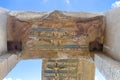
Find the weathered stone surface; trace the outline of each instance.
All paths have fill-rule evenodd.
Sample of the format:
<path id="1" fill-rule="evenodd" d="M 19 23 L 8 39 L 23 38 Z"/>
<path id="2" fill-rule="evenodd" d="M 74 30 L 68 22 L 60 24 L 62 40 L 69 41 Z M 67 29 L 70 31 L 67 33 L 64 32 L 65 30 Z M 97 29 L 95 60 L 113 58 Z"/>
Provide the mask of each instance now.
<path id="1" fill-rule="evenodd" d="M 18 62 L 19 61 L 17 55 L 11 54 L 5 54 L 1 56 L 0 57 L 0 80 L 1 80 L 13 69 Z"/>
<path id="2" fill-rule="evenodd" d="M 88 51 L 96 50 L 101 51 L 103 42 L 104 42 L 104 52 L 110 55 L 111 57 L 106 56 L 101 54 L 96 54 L 95 57 L 95 63 L 100 72 L 105 76 L 107 80 L 119 80 L 120 78 L 120 63 L 116 61 L 115 60 L 120 61 L 120 55 L 119 51 L 120 47 L 119 43 L 120 37 L 119 33 L 120 31 L 119 26 L 120 28 L 120 8 L 118 8 L 105 12 L 104 14 L 102 13 L 94 13 L 74 12 L 62 12 L 58 11 L 50 12 L 12 12 L 14 11 L 9 12 L 9 17 L 8 15 L 8 11 L 3 9 L 0 9 L 0 34 L 2 34 L 2 36 L 0 36 L 0 56 L 2 54 L 1 53 L 7 51 L 6 41 L 8 40 L 8 42 L 11 46 L 9 47 L 8 45 L 8 49 L 12 49 L 15 54 L 17 49 L 18 53 L 20 53 L 20 57 L 24 59 L 39 58 L 54 58 L 67 59 L 72 58 L 83 59 L 79 57 L 82 56 L 91 56 L 91 53 Z M 80 60 L 79 65 L 79 70 L 77 74 L 77 79 L 80 80 L 85 80 L 89 78 L 90 80 L 94 80 L 93 76 L 94 72 L 94 67 L 93 63 L 89 63 L 89 61 L 84 60 Z M 16 63 L 17 63 L 18 59 L 16 55 L 5 55 L 4 57 L 0 57 L 0 80 L 13 68 Z M 105 36 L 105 40 L 104 37 L 104 29 L 105 25 L 104 16 L 106 20 Z M 72 46 L 68 46 L 69 43 L 76 44 L 77 42 L 77 45 Z M 6 40 L 6 22 L 7 24 L 7 34 L 8 38 Z M 47 44 L 47 48 L 45 45 L 41 47 L 39 45 L 43 44 Z M 63 45 L 67 44 L 67 50 Z M 68 37 L 68 34 L 70 38 L 65 38 L 65 39 L 62 37 Z M 43 62 L 43 66 L 47 66 L 47 62 L 45 65 Z M 53 33 L 48 33 L 53 30 Z M 53 38 L 48 39 L 49 37 L 50 36 Z M 47 68 L 45 67 L 42 69 L 44 70 Z M 63 36 L 63 34 L 66 35 L 67 33 L 67 36 Z M 74 37 L 79 36 L 77 39 Z M 81 73 L 84 77 L 81 77 Z M 71 47 L 76 47 L 74 48 L 69 48 Z M 47 32 L 43 31 L 47 30 Z M 112 59 L 112 58 L 116 59 L 114 60 Z M 87 72 L 88 70 L 90 73 Z M 83 75 L 86 74 L 88 75 Z"/>
<path id="3" fill-rule="evenodd" d="M 115 8 L 117 9 L 113 9 L 109 11 L 105 12 L 106 23 L 105 34 L 104 48 L 104 52 L 108 53 L 111 57 L 112 55 L 112 59 L 113 58 L 120 61 L 120 43 L 119 45 L 120 37 L 120 8 Z"/>
<path id="4" fill-rule="evenodd" d="M 18 56 L 14 54 L 13 53 L 10 57 L 9 55 L 8 62 L 8 72 L 10 72 L 15 66 L 18 62 L 19 60 Z"/>
<path id="5" fill-rule="evenodd" d="M 10 11 L 10 13 L 8 13 L 12 16 L 15 16 L 17 19 L 26 21 L 29 20 L 43 17 L 44 16 L 48 15 L 54 11 L 48 12 L 39 12 L 25 11 Z M 104 14 L 99 12 L 100 13 L 96 13 L 82 12 L 69 12 L 63 11 L 65 12 L 61 11 L 58 11 L 61 13 L 65 15 L 66 16 L 76 17 L 79 18 L 77 17 L 86 18 L 90 18 L 94 17 L 99 16 L 99 15 L 104 16 Z M 55 11 L 57 11 L 56 9 Z"/>
<path id="6" fill-rule="evenodd" d="M 43 71 L 42 76 L 43 74 L 42 80 L 67 80 L 65 79 L 70 80 L 94 80 L 95 73 L 95 69 L 94 64 L 92 60 L 92 59 L 86 57 L 82 57 L 78 59 L 73 58 L 75 59 L 70 58 L 72 59 L 44 59 L 43 62 L 43 68 L 42 66 Z"/>
<path id="7" fill-rule="evenodd" d="M 8 11 L 2 8 L 0 8 L 0 55 L 5 52 L 7 52 L 7 32 L 6 28 L 7 22 Z"/>
<path id="8" fill-rule="evenodd" d="M 107 56 L 102 53 L 96 53 L 95 56 L 95 65 L 102 74 L 106 79 L 107 80 L 120 80 L 120 62 L 119 62 L 115 60 L 110 57 Z"/>
<path id="9" fill-rule="evenodd" d="M 0 80 L 1 80 L 6 76 L 4 75 L 8 74 L 7 67 L 8 67 L 7 63 L 7 59 L 0 59 Z"/>
<path id="10" fill-rule="evenodd" d="M 8 41 L 12 43 L 13 44 L 9 46 L 14 48 L 11 49 L 20 50 L 18 49 L 19 47 L 22 55 L 20 56 L 23 58 L 57 58 L 64 54 L 68 57 L 73 57 L 71 56 L 77 57 L 80 55 L 89 55 L 89 50 L 91 51 L 98 50 L 96 51 L 101 51 L 102 49 L 103 40 L 104 36 L 103 36 L 105 24 L 104 26 L 104 16 L 100 14 L 98 15 L 99 14 L 85 13 L 83 16 L 83 13 L 73 13 L 67 12 L 53 11 L 55 12 L 48 13 L 22 12 L 11 12 L 10 15 L 11 15 L 8 19 Z M 78 14 L 81 14 L 81 16 L 77 17 Z M 20 48 L 21 45 L 19 44 L 22 43 L 22 48 Z M 28 15 L 29 13 L 29 17 Z"/>

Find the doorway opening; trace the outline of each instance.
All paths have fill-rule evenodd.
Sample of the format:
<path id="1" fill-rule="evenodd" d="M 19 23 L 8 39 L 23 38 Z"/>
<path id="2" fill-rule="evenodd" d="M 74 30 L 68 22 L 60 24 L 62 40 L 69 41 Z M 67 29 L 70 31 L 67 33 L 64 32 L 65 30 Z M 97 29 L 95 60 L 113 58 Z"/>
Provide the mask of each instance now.
<path id="1" fill-rule="evenodd" d="M 12 71 L 8 73 L 8 75 L 2 80 L 43 80 L 41 79 L 42 77 L 42 59 L 37 59 L 33 60 L 35 59 L 31 59 L 29 60 L 23 60 L 19 61 L 19 62 Z"/>
<path id="2" fill-rule="evenodd" d="M 42 80 L 42 59 L 31 59 L 29 60 L 23 60 L 19 61 L 19 63 L 14 67 L 16 68 L 12 69 L 12 71 L 8 73 L 8 75 L 2 80 Z M 97 68 L 96 67 L 95 74 L 95 80 L 106 80 L 102 74 L 101 74 Z"/>

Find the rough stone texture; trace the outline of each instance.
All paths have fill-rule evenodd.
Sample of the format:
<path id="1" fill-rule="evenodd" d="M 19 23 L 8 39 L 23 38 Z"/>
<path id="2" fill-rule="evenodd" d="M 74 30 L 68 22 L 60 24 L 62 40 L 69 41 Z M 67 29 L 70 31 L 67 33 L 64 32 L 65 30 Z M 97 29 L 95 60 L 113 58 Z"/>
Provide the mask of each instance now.
<path id="1" fill-rule="evenodd" d="M 0 55 L 5 52 L 7 51 L 7 33 L 6 29 L 7 21 L 8 11 L 2 8 L 0 8 Z"/>
<path id="2" fill-rule="evenodd" d="M 104 53 L 95 55 L 95 64 L 101 73 L 105 76 L 107 80 L 120 80 L 120 62 L 118 62 L 112 59 L 113 58 L 119 61 L 120 61 L 120 55 L 119 51 L 120 49 L 120 45 L 118 41 L 120 40 L 120 33 L 119 35 L 120 29 L 120 8 L 118 8 L 105 12 L 104 14 L 102 13 L 92 13 L 76 12 L 78 13 L 72 12 L 61 12 L 57 11 L 51 12 L 12 12 L 14 11 L 9 12 L 9 18 L 7 15 L 8 15 L 6 10 L 2 9 L 0 9 L 0 34 L 3 36 L 0 36 L 0 56 L 1 54 L 1 53 L 7 50 L 6 41 L 6 40 L 11 41 L 15 41 L 14 45 L 13 46 L 14 48 L 12 49 L 16 49 L 20 47 L 19 42 L 22 41 L 23 43 L 23 49 L 26 50 L 28 49 L 28 53 L 27 51 L 22 53 L 20 56 L 23 58 L 64 58 L 62 59 L 69 58 L 76 58 L 76 56 L 79 57 L 79 55 L 85 56 L 85 55 L 89 56 L 88 51 L 89 53 L 88 49 L 83 51 L 84 50 L 78 50 L 73 51 L 72 49 L 68 51 L 69 50 L 61 50 L 57 51 L 53 50 L 44 51 L 38 51 L 40 50 L 39 48 L 33 49 L 35 48 L 31 48 L 32 51 L 29 50 L 30 46 L 26 46 L 26 44 L 29 44 L 30 40 L 29 42 L 28 36 L 30 28 L 39 28 L 35 26 L 51 27 L 51 26 L 56 29 L 58 28 L 62 28 L 64 27 L 60 27 L 62 25 L 57 23 L 59 23 L 59 22 L 66 25 L 70 28 L 70 27 L 74 30 L 76 30 L 78 25 L 78 27 L 80 29 L 77 31 L 77 34 L 82 34 L 82 32 L 87 32 L 91 34 L 91 33 L 94 35 L 87 35 L 87 37 L 92 37 L 87 39 L 88 40 L 93 41 L 97 38 L 95 37 L 101 37 L 96 39 L 101 41 L 99 42 L 102 43 L 103 43 L 104 21 L 101 20 L 105 20 L 99 16 L 105 17 L 104 16 L 105 14 L 106 22 L 105 36 L 104 43 L 104 52 L 110 55 L 112 57 L 109 57 L 105 55 L 103 55 Z M 17 62 L 18 60 L 16 55 L 11 55 L 13 56 L 8 55 L 4 55 L 4 58 L 2 55 L 0 58 L 0 80 L 2 80 L 5 75 L 12 69 Z M 88 62 L 90 61 L 86 61 L 84 65 L 84 69 L 80 69 L 82 68 L 80 67 L 79 71 L 84 70 L 86 71 L 89 70 L 89 66 Z M 40 43 L 45 43 L 44 41 L 42 42 L 39 38 L 37 41 L 35 40 L 31 43 L 37 44 L 39 43 L 34 43 L 38 41 Z M 54 39 L 53 44 L 58 44 L 59 40 L 59 38 L 56 40 L 55 41 Z M 7 29 L 8 39 L 6 39 L 6 22 L 7 24 Z M 81 39 L 77 42 L 81 41 L 82 45 L 86 40 L 84 39 L 81 40 Z M 97 46 L 98 49 L 99 47 L 99 46 L 96 41 L 92 43 Z M 77 26 L 76 24 L 76 27 L 73 21 L 80 22 Z M 62 19 L 61 18 L 66 20 L 62 22 L 62 20 L 57 22 L 56 19 L 58 20 Z M 103 24 L 102 27 L 103 28 L 97 28 L 101 25 L 99 24 Z M 86 76 L 81 80 L 87 80 L 84 78 L 88 78 L 88 76 Z M 47 20 L 45 19 L 52 19 L 52 21 Z M 88 29 L 86 29 L 90 26 L 89 32 Z M 92 76 L 90 79 L 93 80 L 94 80 Z M 87 45 L 88 43 L 90 41 L 87 41 Z M 83 73 L 86 74 L 91 75 L 87 73 Z M 73 29 L 73 26 L 75 26 L 75 27 Z M 38 36 L 38 33 L 34 33 L 37 34 Z M 45 40 L 48 41 L 49 43 L 49 40 Z M 46 64 L 42 65 L 45 66 Z M 8 21 L 7 18 L 7 16 L 8 17 Z M 54 25 L 54 26 L 51 25 L 55 24 Z M 56 27 L 58 26 L 59 24 L 59 27 Z M 83 26 L 81 27 L 79 27 L 79 26 Z M 82 72 L 78 73 L 81 74 L 81 73 Z M 92 23 L 92 28 L 91 26 Z M 101 33 L 96 33 L 99 32 Z M 67 21 L 67 25 L 66 23 Z"/>
<path id="3" fill-rule="evenodd" d="M 18 62 L 19 61 L 17 55 L 11 54 L 5 54 L 2 56 L 0 56 L 0 80 L 1 80 L 13 69 Z"/>
<path id="4" fill-rule="evenodd" d="M 19 60 L 18 56 L 13 54 L 14 55 L 11 55 L 8 59 L 8 72 L 10 72 L 15 66 L 18 62 Z"/>
<path id="5" fill-rule="evenodd" d="M 23 11 L 15 11 L 17 12 L 13 11 L 9 11 L 11 12 L 9 13 L 11 16 L 15 16 L 17 19 L 26 21 L 32 19 L 40 18 L 44 16 L 46 16 L 55 11 L 48 12 L 39 12 L 25 11 L 21 12 Z M 96 13 L 82 12 L 69 12 L 63 11 L 65 12 L 61 11 L 62 12 L 58 11 L 61 13 L 65 15 L 66 16 L 78 17 L 77 18 L 79 17 L 84 18 L 90 18 L 95 17 L 100 15 L 104 16 L 104 14 L 102 13 Z M 58 10 L 54 10 L 56 11 Z"/>
<path id="6" fill-rule="evenodd" d="M 115 8 L 117 9 L 113 9 L 109 11 L 105 12 L 106 23 L 105 34 L 104 48 L 104 52 L 105 52 L 111 56 L 113 57 L 111 58 L 113 58 L 120 61 L 120 43 L 119 45 L 120 37 L 120 8 Z"/>
<path id="7" fill-rule="evenodd" d="M 73 58 L 69 59 L 43 59 L 43 63 L 42 70 L 43 70 L 42 73 L 43 71 L 42 75 L 42 77 L 43 75 L 42 80 L 94 80 L 95 73 L 95 69 L 94 64 L 91 58 L 86 57 L 82 57 L 78 59 L 71 59 Z"/>
<path id="8" fill-rule="evenodd" d="M 68 12 L 54 11 L 49 13 L 41 12 L 10 12 L 8 20 L 7 29 L 8 37 L 8 41 L 12 43 L 9 47 L 13 47 L 12 50 L 17 50 L 16 48 L 20 47 L 20 45 L 17 46 L 17 43 L 22 43 L 21 53 L 21 57 L 24 58 L 58 58 L 63 56 L 61 55 L 65 55 L 68 57 L 77 57 L 83 55 L 89 55 L 89 49 L 92 51 L 97 50 L 102 51 L 103 40 L 104 36 L 104 34 L 103 36 L 105 24 L 104 26 L 104 18 L 103 14 L 94 13 L 78 13 Z M 72 49 L 72 53 L 71 51 Z"/>
<path id="9" fill-rule="evenodd" d="M 7 63 L 7 59 L 6 58 L 4 59 L 0 59 L 0 80 L 1 80 L 6 76 L 4 75 L 8 74 L 7 67 L 8 67 Z"/>
<path id="10" fill-rule="evenodd" d="M 120 80 L 120 62 L 118 62 L 110 57 L 107 56 L 102 53 L 96 53 L 95 56 L 95 64 L 98 69 L 106 79 L 107 80 Z"/>

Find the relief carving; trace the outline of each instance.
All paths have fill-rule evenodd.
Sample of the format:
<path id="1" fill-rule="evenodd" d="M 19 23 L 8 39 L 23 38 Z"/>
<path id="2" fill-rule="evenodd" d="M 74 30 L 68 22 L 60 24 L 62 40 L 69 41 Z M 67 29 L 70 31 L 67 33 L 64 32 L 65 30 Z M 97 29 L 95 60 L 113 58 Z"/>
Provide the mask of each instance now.
<path id="1" fill-rule="evenodd" d="M 90 51 L 102 51 L 103 38 L 104 28 L 104 20 L 103 16 L 98 16 L 90 18 L 84 18 L 68 16 L 58 11 L 56 11 L 49 14 L 50 15 L 45 15 L 39 18 L 37 18 L 29 20 L 23 20 L 23 21 L 16 18 L 13 23 L 12 26 L 9 26 L 8 31 L 8 41 L 14 41 L 12 42 L 19 41 L 17 42 L 21 41 L 22 45 L 22 51 L 21 53 L 23 58 L 27 56 L 24 55 L 28 55 L 28 54 L 32 56 L 36 54 L 37 55 L 39 55 L 36 57 L 43 58 L 52 58 L 53 54 L 55 59 L 56 58 L 59 57 L 59 52 L 64 53 L 69 57 L 72 55 L 76 56 L 77 57 L 83 55 L 87 55 L 89 56 Z M 95 40 L 100 39 L 97 41 Z M 44 55 L 43 53 L 44 51 Z M 48 55 L 45 55 L 46 54 Z"/>

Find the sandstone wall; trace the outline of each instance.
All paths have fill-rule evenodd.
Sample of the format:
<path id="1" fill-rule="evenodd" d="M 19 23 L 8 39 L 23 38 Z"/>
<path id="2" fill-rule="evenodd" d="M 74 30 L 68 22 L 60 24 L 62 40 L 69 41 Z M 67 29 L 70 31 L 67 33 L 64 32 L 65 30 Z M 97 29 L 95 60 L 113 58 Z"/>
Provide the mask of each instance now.
<path id="1" fill-rule="evenodd" d="M 42 74 L 43 78 L 42 76 L 42 80 L 94 80 L 95 73 L 93 72 L 95 72 L 95 68 L 93 62 L 94 61 L 90 58 L 86 57 L 82 57 L 79 59 L 71 59 L 73 58 L 65 59 L 54 59 L 56 58 L 52 59 L 43 59 Z"/>
<path id="2" fill-rule="evenodd" d="M 21 55 L 20 57 L 24 59 L 29 58 L 57 58 L 62 56 L 60 55 L 65 55 L 68 57 L 77 57 L 83 55 L 87 56 L 89 52 L 90 51 L 102 51 L 103 46 L 104 30 L 104 15 L 101 13 L 93 13 L 69 12 L 55 11 L 48 13 L 50 14 L 39 12 L 15 12 L 11 11 L 9 14 L 7 28 L 8 37 L 7 39 L 9 44 L 8 45 L 8 51 L 18 51 L 22 54 Z M 16 48 L 17 45 L 17 50 Z M 72 53 L 71 51 L 72 49 Z"/>
<path id="3" fill-rule="evenodd" d="M 120 61 L 120 42 L 119 44 L 120 38 L 120 8 L 116 8 L 118 9 L 113 9 L 109 11 L 105 12 L 106 20 L 106 26 L 105 33 L 104 48 L 104 52 L 105 52 L 111 56 L 115 59 Z"/>
<path id="4" fill-rule="evenodd" d="M 0 9 L 0 55 L 4 52 L 8 51 L 7 50 L 7 39 L 6 34 L 7 36 L 6 31 L 6 27 L 7 21 L 8 11 L 1 8 Z"/>

